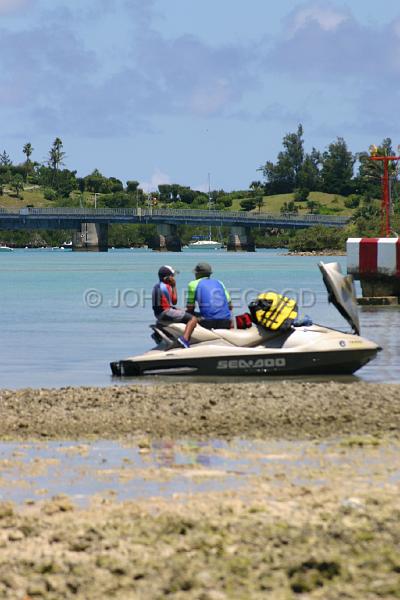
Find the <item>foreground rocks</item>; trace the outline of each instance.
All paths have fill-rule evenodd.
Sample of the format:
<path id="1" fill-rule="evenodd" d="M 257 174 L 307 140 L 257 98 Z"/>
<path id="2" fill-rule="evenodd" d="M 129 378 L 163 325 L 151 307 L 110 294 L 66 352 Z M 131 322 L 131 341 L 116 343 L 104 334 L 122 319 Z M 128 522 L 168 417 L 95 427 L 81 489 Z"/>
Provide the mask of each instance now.
<path id="1" fill-rule="evenodd" d="M 400 385 L 356 384 L 267 383 L 257 384 L 179 384 L 80 389 L 0 391 L 0 439 L 5 440 L 71 440 L 71 461 L 86 450 L 84 446 L 74 447 L 74 440 L 121 439 L 128 454 L 129 444 L 135 444 L 145 458 L 152 450 L 151 440 L 168 437 L 176 447 L 181 439 L 229 438 L 294 440 L 265 451 L 260 441 L 253 450 L 256 468 L 244 471 L 243 454 L 250 451 L 245 444 L 238 453 L 233 472 L 224 472 L 225 481 L 235 475 L 243 484 L 227 492 L 221 475 L 220 492 L 208 484 L 217 474 L 204 463 L 162 462 L 159 471 L 136 473 L 134 464 L 124 460 L 108 473 L 110 482 L 118 476 L 120 486 L 138 476 L 154 478 L 154 496 L 118 504 L 113 495 L 93 496 L 88 506 L 78 507 L 68 495 L 40 500 L 40 490 L 35 498 L 17 506 L 6 500 L 8 491 L 24 484 L 24 478 L 45 474 L 48 461 L 25 461 L 26 443 L 0 464 L 0 598 L 7 600 L 95 600 L 113 598 L 120 600 L 240 600 L 255 599 L 292 600 L 299 598 L 318 600 L 400 598 Z M 163 483 L 178 473 L 201 483 L 203 487 L 188 484 L 186 494 L 180 490 L 171 499 L 162 496 Z M 16 464 L 20 470 L 19 479 L 9 480 Z M 215 446 L 221 457 L 231 450 Z M 201 441 L 198 453 L 205 452 Z"/>
<path id="2" fill-rule="evenodd" d="M 122 600 L 160 600 L 165 598 L 202 600 L 257 599 L 291 600 L 295 598 L 332 599 L 346 598 L 353 599 L 400 598 L 400 557 L 398 550 L 400 539 L 400 511 L 396 493 L 380 493 L 339 503 L 337 497 L 323 492 L 314 495 L 305 487 L 291 503 L 289 516 L 259 495 L 245 502 L 236 498 L 199 498 L 187 503 L 166 506 L 131 504 L 102 506 L 86 511 L 77 511 L 62 497 L 46 503 L 40 509 L 18 513 L 8 504 L 0 504 L 0 597 L 12 600 L 42 598 L 47 600 L 116 598 Z M 282 498 L 280 504 L 283 509 L 288 501 Z"/>
<path id="3" fill-rule="evenodd" d="M 120 386 L 105 388 L 64 388 L 57 390 L 40 390 L 0 391 L 0 439 L 37 439 L 120 438 L 136 434 L 150 434 L 155 437 L 181 438 L 185 436 L 227 438 L 238 436 L 247 437 L 298 439 L 320 439 L 332 436 L 355 434 L 380 435 L 385 432 L 397 437 L 400 433 L 400 385 L 358 383 L 344 384 L 332 383 L 297 383 L 277 382 L 230 384 L 194 384 L 183 382 L 179 384 Z"/>

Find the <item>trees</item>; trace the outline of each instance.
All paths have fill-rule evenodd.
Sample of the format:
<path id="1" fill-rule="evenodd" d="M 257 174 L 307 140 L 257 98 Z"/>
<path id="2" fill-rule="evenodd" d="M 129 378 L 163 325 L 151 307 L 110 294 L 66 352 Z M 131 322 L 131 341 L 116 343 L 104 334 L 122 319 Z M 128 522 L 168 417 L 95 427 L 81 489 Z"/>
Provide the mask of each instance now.
<path id="1" fill-rule="evenodd" d="M 320 166 L 321 164 L 321 153 L 313 147 L 313 148 L 310 154 L 306 154 L 302 165 L 298 175 L 297 182 L 300 189 L 307 189 L 310 191 L 316 191 L 320 190 L 321 184 Z"/>
<path id="2" fill-rule="evenodd" d="M 29 142 L 23 146 L 23 152 L 26 156 L 26 164 L 28 164 L 32 161 L 30 161 L 30 156 L 32 155 L 34 148 L 33 148 L 31 143 Z"/>
<path id="3" fill-rule="evenodd" d="M 281 214 L 290 213 L 298 213 L 298 208 L 293 200 L 289 201 L 285 201 L 282 206 L 280 210 Z"/>
<path id="4" fill-rule="evenodd" d="M 23 188 L 24 181 L 22 175 L 20 174 L 15 174 L 11 180 L 10 185 L 11 183 L 11 187 L 16 193 L 17 198 L 20 198 L 20 192 Z"/>
<path id="5" fill-rule="evenodd" d="M 347 235 L 346 230 L 325 227 L 320 225 L 307 229 L 299 230 L 293 237 L 289 238 L 289 249 L 292 251 L 316 251 L 330 249 L 335 250 L 344 248 Z"/>
<path id="6" fill-rule="evenodd" d="M 255 206 L 258 208 L 258 212 L 260 213 L 264 203 L 264 199 L 263 196 L 259 195 L 258 195 L 254 197 Z"/>
<path id="7" fill-rule="evenodd" d="M 23 152 L 26 156 L 24 178 L 26 182 L 29 174 L 32 173 L 33 169 L 33 165 L 30 159 L 31 154 L 32 155 L 34 148 L 33 148 L 31 143 L 29 142 L 23 146 Z"/>
<path id="8" fill-rule="evenodd" d="M 364 151 L 357 154 L 357 158 L 359 162 L 359 168 L 357 176 L 355 179 L 355 190 L 368 198 L 379 198 L 381 195 L 381 191 L 383 172 L 383 162 L 370 160 L 370 152 Z M 384 138 L 381 143 L 377 148 L 376 156 L 387 156 L 394 155 L 391 138 Z M 394 163 L 389 163 L 389 175 L 391 178 L 395 177 L 396 169 Z"/>
<path id="9" fill-rule="evenodd" d="M 284 150 L 279 153 L 276 165 L 269 161 L 261 168 L 264 177 L 266 181 L 265 187 L 268 194 L 287 193 L 292 192 L 295 187 L 299 187 L 299 175 L 304 161 L 303 134 L 303 127 L 299 123 L 297 132 L 286 134 L 283 139 Z"/>
<path id="10" fill-rule="evenodd" d="M 77 188 L 76 171 L 71 171 L 67 169 L 60 170 L 56 172 L 50 167 L 42 165 L 36 170 L 39 185 L 45 188 L 51 189 L 55 191 L 57 196 L 64 198 L 68 198 L 71 192 Z"/>
<path id="11" fill-rule="evenodd" d="M 12 162 L 6 150 L 4 150 L 0 155 L 0 163 L 2 166 L 9 167 L 12 165 Z"/>
<path id="12" fill-rule="evenodd" d="M 107 178 L 102 175 L 98 169 L 94 169 L 94 170 L 91 174 L 84 177 L 85 187 L 86 190 L 93 193 L 107 193 L 110 191 L 106 184 Z"/>
<path id="13" fill-rule="evenodd" d="M 253 210 L 256 206 L 256 202 L 254 198 L 252 197 L 248 197 L 250 198 L 245 198 L 242 200 L 240 202 L 241 209 L 244 211 L 249 211 Z"/>
<path id="14" fill-rule="evenodd" d="M 63 159 L 65 158 L 66 154 L 63 149 L 63 143 L 61 139 L 57 137 L 54 141 L 52 146 L 48 154 L 47 164 L 51 174 L 50 181 L 45 182 L 63 197 L 68 197 L 70 193 L 76 186 L 76 181 L 72 186 L 71 174 L 74 173 L 73 178 L 75 178 L 76 171 L 72 172 L 67 170 L 60 171 L 60 167 L 64 165 Z"/>
<path id="15" fill-rule="evenodd" d="M 322 191 L 344 195 L 350 194 L 353 190 L 353 167 L 355 162 L 355 158 L 352 153 L 348 149 L 344 138 L 338 137 L 336 142 L 330 144 L 327 151 L 323 152 L 322 161 L 321 177 L 322 183 Z"/>
<path id="16" fill-rule="evenodd" d="M 297 202 L 302 202 L 307 201 L 308 197 L 309 197 L 310 191 L 308 188 L 302 187 L 303 188 L 298 188 L 294 190 L 294 200 Z"/>
<path id="17" fill-rule="evenodd" d="M 52 146 L 48 154 L 48 159 L 47 161 L 49 166 L 53 171 L 57 172 L 63 164 L 63 160 L 67 154 L 63 150 L 63 143 L 61 139 L 57 137 L 54 141 Z"/>
<path id="18" fill-rule="evenodd" d="M 128 180 L 126 183 L 126 189 L 128 193 L 136 193 L 137 190 L 139 185 L 139 182 L 135 180 Z"/>
<path id="19" fill-rule="evenodd" d="M 309 210 L 311 215 L 312 214 L 319 214 L 321 206 L 321 204 L 317 201 L 311 199 L 307 201 L 307 207 Z"/>

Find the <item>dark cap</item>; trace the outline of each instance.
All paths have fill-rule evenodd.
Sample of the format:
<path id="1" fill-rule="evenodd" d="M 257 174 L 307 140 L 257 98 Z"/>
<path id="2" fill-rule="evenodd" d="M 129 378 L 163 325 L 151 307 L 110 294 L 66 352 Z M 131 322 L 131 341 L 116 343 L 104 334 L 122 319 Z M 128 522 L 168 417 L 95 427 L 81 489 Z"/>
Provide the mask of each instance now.
<path id="1" fill-rule="evenodd" d="M 160 268 L 158 272 L 159 279 L 162 280 L 166 277 L 173 276 L 179 272 L 177 271 L 172 267 L 168 265 L 165 265 L 161 267 Z"/>
<path id="2" fill-rule="evenodd" d="M 212 268 L 210 264 L 206 262 L 201 262 L 196 265 L 196 266 L 194 270 L 195 274 L 199 274 L 210 275 L 212 272 Z"/>

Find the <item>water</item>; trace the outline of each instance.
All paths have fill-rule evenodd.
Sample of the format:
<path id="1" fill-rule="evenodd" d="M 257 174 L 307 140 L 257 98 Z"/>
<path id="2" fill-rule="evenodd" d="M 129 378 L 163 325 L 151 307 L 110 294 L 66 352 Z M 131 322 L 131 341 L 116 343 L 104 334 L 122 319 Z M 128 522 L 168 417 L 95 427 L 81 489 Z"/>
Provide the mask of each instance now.
<path id="1" fill-rule="evenodd" d="M 212 264 L 215 274 L 232 290 L 236 313 L 244 312 L 248 301 L 259 291 L 271 289 L 291 295 L 298 293 L 302 312 L 311 315 L 316 322 L 348 330 L 348 325 L 328 302 L 318 266 L 319 257 L 290 257 L 277 250 L 238 254 L 217 251 L 207 252 L 187 251 L 177 254 L 159 254 L 144 250 L 117 250 L 106 253 L 77 253 L 46 250 L 18 250 L 11 253 L 0 253 L 0 387 L 16 388 L 45 386 L 50 387 L 85 385 L 105 386 L 115 382 L 110 375 L 109 361 L 143 352 L 151 346 L 149 325 L 153 322 L 150 296 L 159 266 L 165 262 L 179 268 L 178 285 L 181 304 L 187 283 L 193 277 L 192 270 L 197 261 L 206 260 Z M 361 320 L 363 335 L 379 343 L 384 349 L 376 359 L 357 374 L 361 379 L 371 381 L 400 381 L 399 340 L 400 311 L 395 308 L 362 309 Z M 339 261 L 345 271 L 345 257 L 326 257 L 324 262 Z"/>
<path id="2" fill-rule="evenodd" d="M 345 480 L 347 488 L 352 487 L 355 480 L 358 494 L 363 487 L 371 490 L 371 481 L 377 486 L 398 485 L 400 478 L 399 445 L 395 442 L 378 447 L 343 447 L 336 441 L 317 443 L 304 441 L 218 440 L 201 441 L 179 440 L 154 440 L 145 448 L 137 446 L 137 439 L 122 443 L 116 441 L 38 442 L 34 443 L 0 442 L 0 500 L 12 501 L 19 504 L 48 499 L 59 494 L 68 495 L 77 505 L 86 506 L 95 498 L 111 498 L 118 501 L 154 498 L 175 499 L 177 494 L 187 499 L 199 494 L 211 492 L 238 491 L 248 497 L 252 497 L 253 484 L 269 482 L 263 489 L 263 501 L 271 500 L 279 494 L 280 490 L 289 484 L 291 490 L 305 486 L 317 489 L 330 484 L 333 478 L 341 478 L 340 490 Z"/>

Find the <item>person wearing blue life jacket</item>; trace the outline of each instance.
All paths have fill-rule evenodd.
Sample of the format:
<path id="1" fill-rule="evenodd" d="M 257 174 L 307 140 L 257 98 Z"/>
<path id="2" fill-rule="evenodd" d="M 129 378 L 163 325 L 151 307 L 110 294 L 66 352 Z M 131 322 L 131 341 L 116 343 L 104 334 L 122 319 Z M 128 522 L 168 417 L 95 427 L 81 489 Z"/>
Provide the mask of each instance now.
<path id="1" fill-rule="evenodd" d="M 196 279 L 190 282 L 188 286 L 187 299 L 187 305 L 186 309 L 188 313 L 194 314 L 196 303 L 200 314 L 196 319 L 200 325 L 208 329 L 230 329 L 232 325 L 231 320 L 232 303 L 230 295 L 222 282 L 211 278 L 212 268 L 207 262 L 202 262 L 197 264 L 194 270 Z M 179 340 L 182 346 L 189 347 L 189 339 L 184 338 Z"/>

